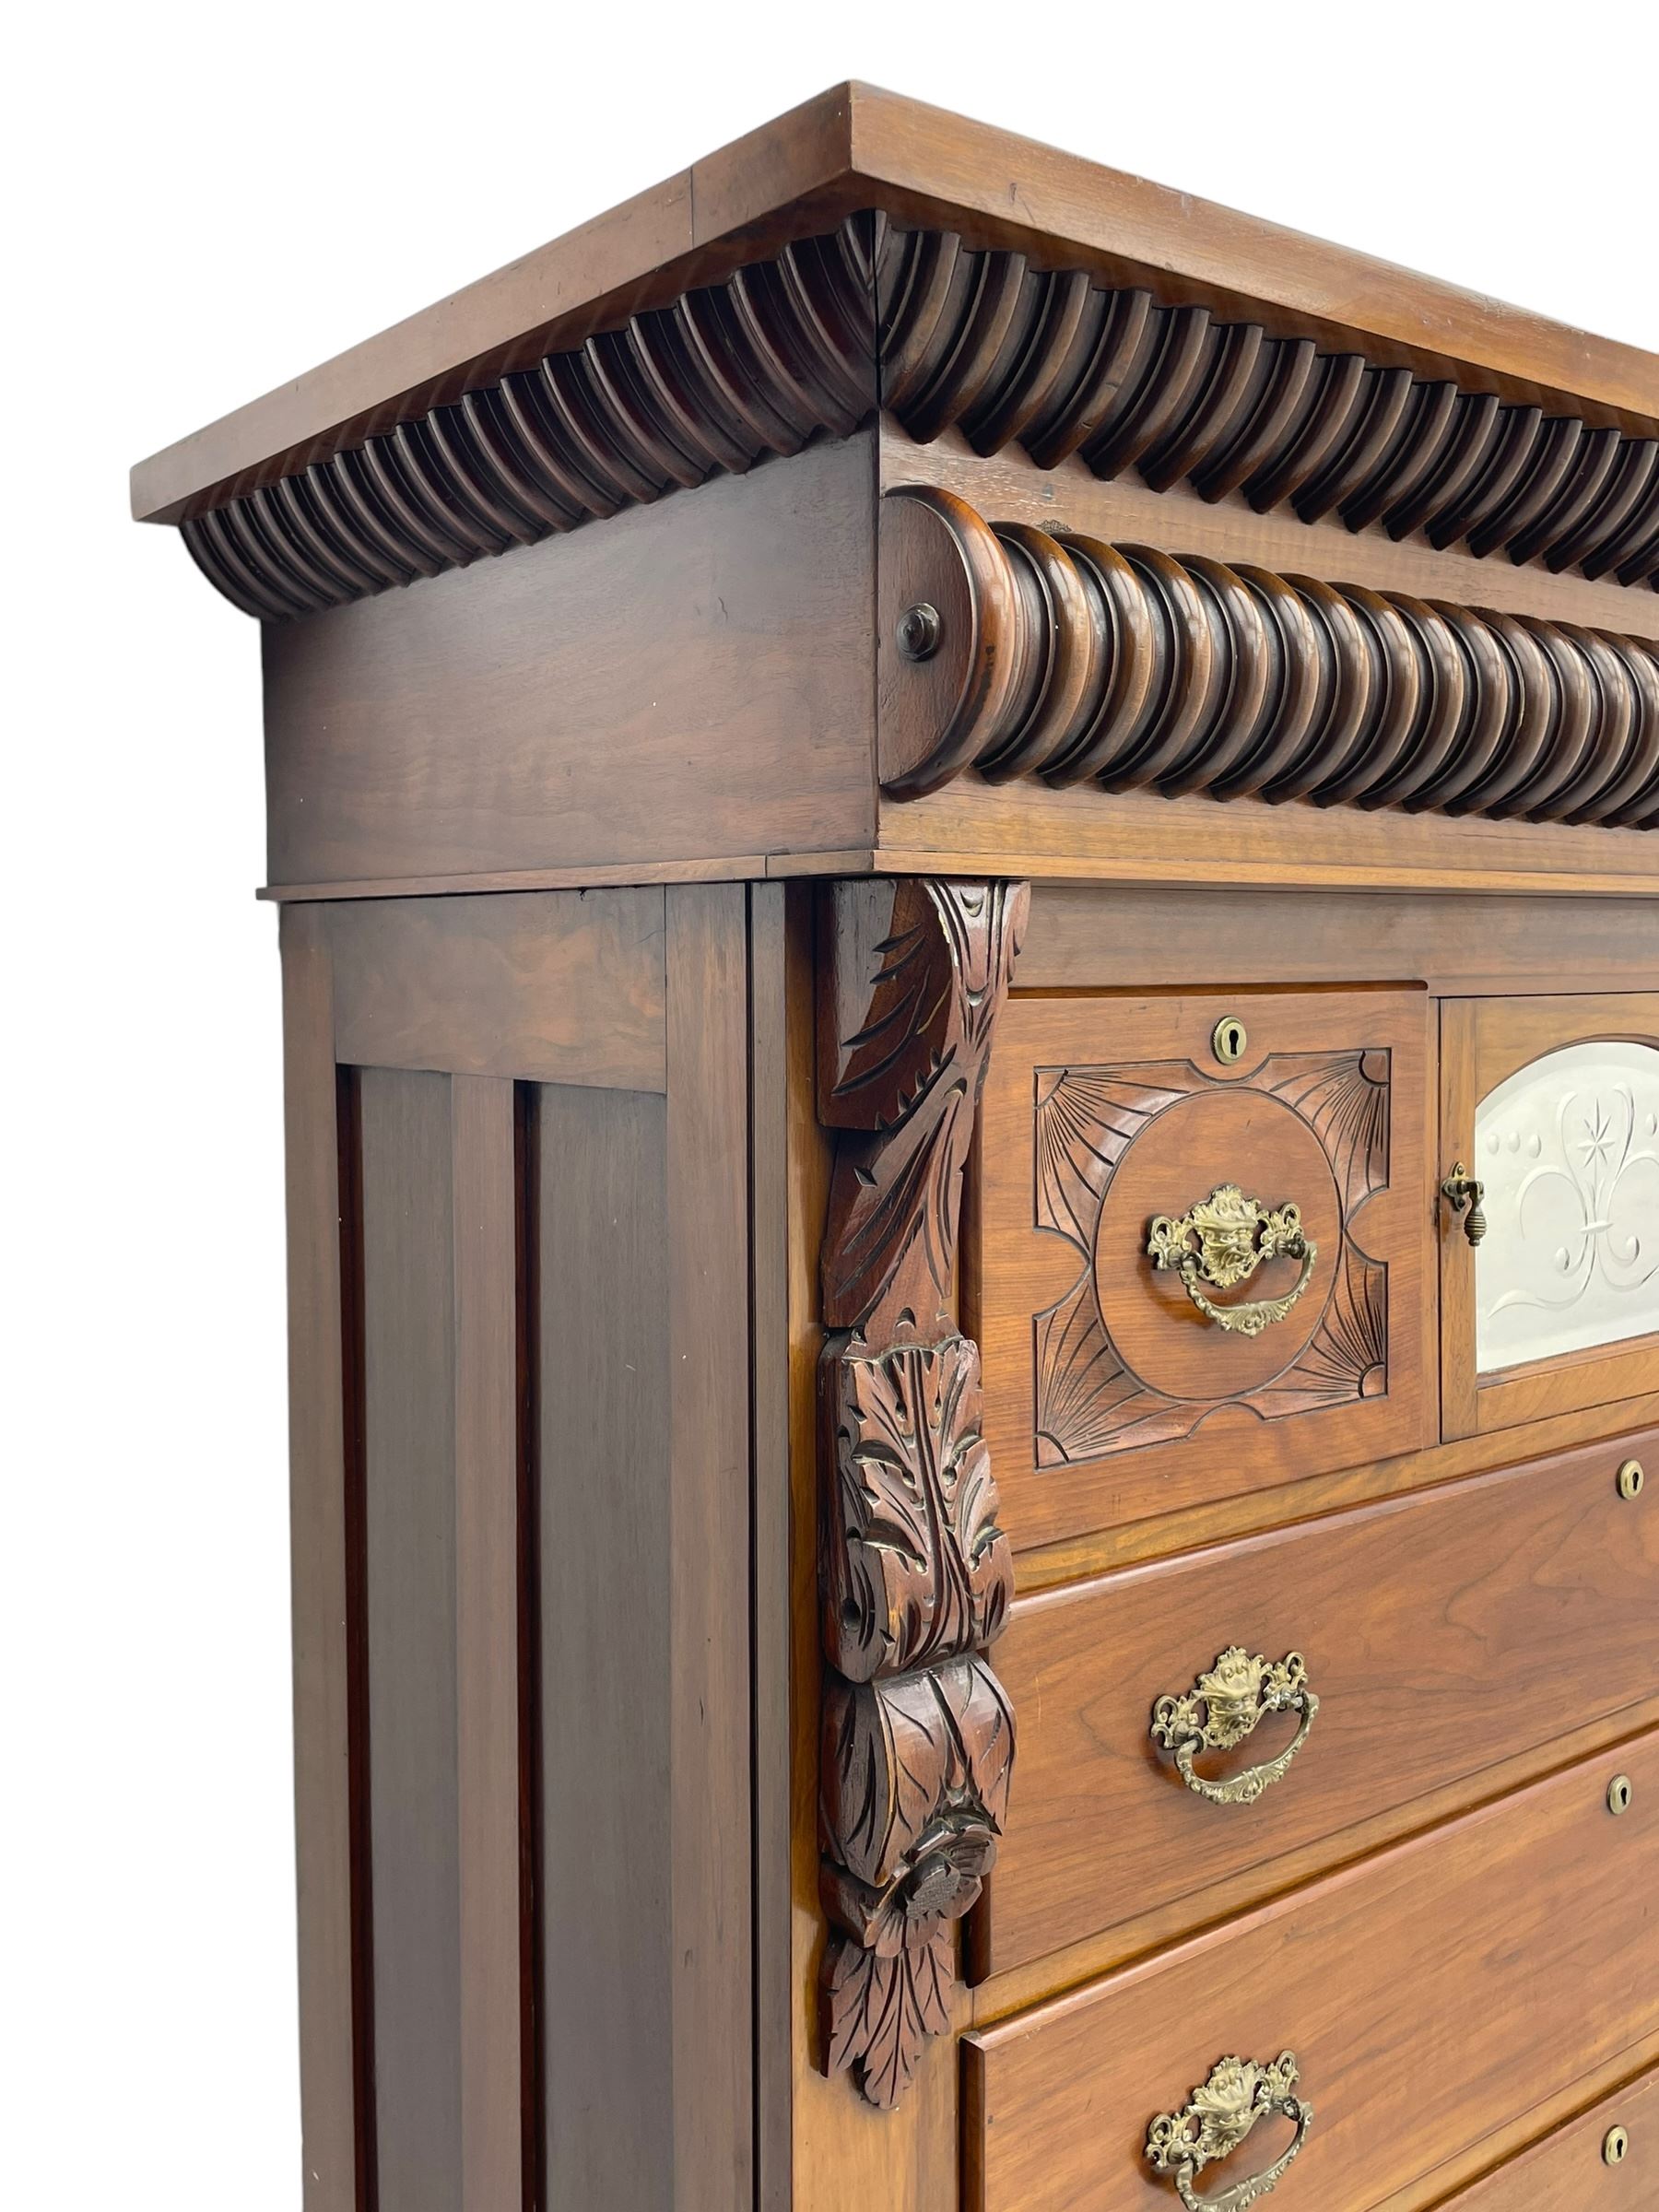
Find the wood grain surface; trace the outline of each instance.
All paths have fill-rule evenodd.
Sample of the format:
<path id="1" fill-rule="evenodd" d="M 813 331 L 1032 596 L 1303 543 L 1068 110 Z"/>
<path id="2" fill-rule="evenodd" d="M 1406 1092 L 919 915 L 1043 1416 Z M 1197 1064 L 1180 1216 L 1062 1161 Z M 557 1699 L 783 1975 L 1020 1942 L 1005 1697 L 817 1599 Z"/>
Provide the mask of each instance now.
<path id="1" fill-rule="evenodd" d="M 454 1459 L 455 1422 L 453 1220 L 450 1082 L 444 1075 L 365 1069 L 360 1074 L 369 1788 L 372 1886 L 375 2105 L 380 2201 L 421 2212 L 454 2212 L 462 2187 L 460 1883 Z"/>
<path id="2" fill-rule="evenodd" d="M 1293 2048 L 1315 2126 L 1285 2192 L 1330 2212 L 1363 2212 L 1386 2201 L 1397 2212 L 1434 2202 L 1433 2169 L 1641 2042 L 1659 2026 L 1659 1917 L 1646 1902 L 1659 1869 L 1659 1735 L 1653 1733 L 1300 1890 L 1265 1909 L 1020 2018 L 966 2039 L 967 2206 L 974 2212 L 1152 2212 L 1171 2200 L 1141 2153 L 1150 2118 L 1177 2109 L 1225 2053 L 1267 2060 Z M 1622 1769 L 1636 1785 L 1631 1810 L 1615 1821 L 1606 1805 L 1610 1777 Z M 1248 2172 L 1284 2146 L 1282 2129 L 1264 2155 L 1255 2144 L 1227 2173 Z"/>
<path id="3" fill-rule="evenodd" d="M 344 1065 L 441 1069 L 472 1076 L 615 1085 L 624 1088 L 661 1090 L 665 1086 L 665 930 L 661 889 L 616 890 L 562 899 L 528 895 L 343 902 L 329 907 L 327 927 L 333 960 L 336 1054 Z"/>
<path id="4" fill-rule="evenodd" d="M 1616 1469 L 1630 1455 L 1659 1465 L 1659 1431 L 1653 1430 L 1017 1602 L 997 1665 L 1023 1722 L 1018 1809 L 976 1920 L 976 1956 L 984 1972 L 1018 1965 L 1124 1919 L 1182 1899 L 1192 1923 L 1206 1917 L 1216 1886 L 1276 1888 L 1275 1863 L 1316 1842 L 1328 1863 L 1344 1853 L 1347 1828 L 1383 1818 L 1399 1833 L 1419 1823 L 1414 1801 L 1454 1783 L 1474 1791 L 1484 1770 L 1654 1694 L 1653 1632 L 1659 1612 L 1659 1509 L 1618 1495 Z M 1230 1644 L 1276 1659 L 1300 1651 L 1321 1705 L 1307 1741 L 1288 1772 L 1254 1805 L 1215 1806 L 1189 1793 L 1147 1729 L 1156 1700 L 1184 1693 Z M 1199 1772 L 1218 1778 L 1279 1753 L 1296 1731 L 1294 1715 L 1267 1720 L 1236 1752 L 1200 1759 Z"/>
<path id="5" fill-rule="evenodd" d="M 372 2138 L 371 2118 L 359 2093 L 357 1915 L 352 1758 L 353 1667 L 347 1524 L 345 1347 L 342 1305 L 340 1133 L 331 964 L 324 913 L 314 909 L 282 921 L 285 1138 L 287 1180 L 288 1398 L 300 2087 L 304 2212 L 359 2212 L 361 2161 Z"/>
<path id="6" fill-rule="evenodd" d="M 986 1428 L 1012 1542 L 1019 1550 L 1430 1441 L 1437 1431 L 1430 1305 L 1423 1297 L 1427 1257 L 1428 1000 L 1420 994 L 1377 991 L 1302 995 L 1019 997 L 1008 1008 L 988 1078 L 978 1144 L 974 1331 L 982 1347 Z M 1144 1252 L 1149 1217 L 1183 1211 L 1221 1182 L 1239 1182 L 1267 1205 L 1301 1204 L 1322 1249 L 1308 1308 L 1253 1339 L 1222 1331 L 1193 1312 L 1173 1272 L 1155 1274 Z M 1385 1105 L 1384 1160 L 1344 1201 L 1313 1126 L 1270 1088 L 1284 1083 L 1317 1119 L 1327 1084 L 1304 1098 L 1323 1072 Z M 1250 1046 L 1237 1072 L 1219 1065 L 1209 1046 L 1212 1030 L 1228 1014 L 1246 1022 Z M 1348 1353 L 1355 1267 L 1374 1307 L 1365 1351 Z M 1135 1164 L 1142 1147 L 1156 1147 L 1157 1175 L 1141 1189 Z M 1276 1261 L 1272 1294 L 1290 1289 L 1296 1267 Z"/>
<path id="7" fill-rule="evenodd" d="M 1638 2212 L 1659 2199 L 1659 2074 L 1649 2071 L 1571 2121 L 1446 2204 L 1443 2212 Z M 1616 2130 L 1623 2132 L 1628 2147 L 1616 2163 L 1604 2155 L 1608 2138 Z"/>
<path id="8" fill-rule="evenodd" d="M 1084 267 L 1116 283 L 1147 283 L 1170 301 L 1198 299 L 1224 314 L 1251 312 L 1274 332 L 1315 337 L 1327 349 L 1455 372 L 1477 388 L 1578 403 L 1589 419 L 1647 427 L 1659 414 L 1659 382 L 1651 356 L 1446 284 L 869 86 L 843 83 L 558 240 L 158 453 L 133 470 L 133 512 L 142 519 L 171 521 L 225 490 L 266 481 L 564 345 L 568 347 L 794 237 L 814 235 L 856 206 L 880 206 L 901 219 L 956 229 L 972 243 L 1026 252 L 1042 267 Z"/>
<path id="9" fill-rule="evenodd" d="M 474 876 L 542 868 L 688 861 L 774 850 L 839 849 L 873 841 L 871 629 L 874 464 L 867 434 L 616 516 L 605 524 L 265 633 L 269 881 L 275 886 Z"/>

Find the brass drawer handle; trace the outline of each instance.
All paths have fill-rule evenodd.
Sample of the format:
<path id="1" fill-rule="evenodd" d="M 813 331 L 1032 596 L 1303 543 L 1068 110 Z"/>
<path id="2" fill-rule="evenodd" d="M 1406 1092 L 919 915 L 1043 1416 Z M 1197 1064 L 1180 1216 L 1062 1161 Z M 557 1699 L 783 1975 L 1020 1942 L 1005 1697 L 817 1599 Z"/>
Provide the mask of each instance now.
<path id="1" fill-rule="evenodd" d="M 1174 2114 L 1159 2114 L 1149 2126 L 1144 2155 L 1159 2174 L 1173 2173 L 1175 2185 L 1187 2212 L 1244 2212 L 1274 2190 L 1303 2146 L 1314 2117 L 1313 2110 L 1294 2093 L 1300 2068 L 1293 2052 L 1285 2052 L 1269 2066 L 1230 2055 L 1218 2062 L 1205 2084 L 1194 2089 L 1188 2106 Z M 1260 2119 L 1279 2113 L 1297 2126 L 1295 2140 L 1270 2167 L 1213 2196 L 1199 2196 L 1194 2183 L 1206 2165 L 1229 2156 L 1245 2141 Z"/>
<path id="2" fill-rule="evenodd" d="M 1308 1684 L 1306 1665 L 1301 1653 L 1293 1651 L 1277 1664 L 1261 1655 L 1249 1656 L 1241 1645 L 1223 1651 L 1211 1671 L 1199 1677 L 1193 1689 L 1179 1697 L 1162 1696 L 1155 1705 L 1150 1733 L 1173 1757 L 1187 1788 L 1214 1804 L 1252 1804 L 1286 1772 L 1309 1735 L 1320 1704 Z M 1232 1748 L 1250 1736 L 1266 1714 L 1299 1711 L 1302 1722 L 1294 1741 L 1276 1758 L 1218 1783 L 1196 1774 L 1193 1761 L 1205 1750 Z"/>
<path id="3" fill-rule="evenodd" d="M 1271 1324 L 1285 1319 L 1309 1287 L 1317 1256 L 1317 1247 L 1303 1232 L 1299 1206 L 1289 1202 L 1271 1209 L 1236 1185 L 1224 1184 L 1179 1218 L 1155 1217 L 1148 1226 L 1147 1251 L 1157 1270 L 1178 1269 L 1186 1293 L 1199 1312 L 1226 1330 L 1254 1337 Z M 1293 1289 L 1282 1297 L 1225 1306 L 1215 1303 L 1200 1286 L 1204 1283 L 1225 1290 L 1247 1280 L 1263 1262 L 1278 1256 L 1301 1260 L 1303 1272 Z"/>

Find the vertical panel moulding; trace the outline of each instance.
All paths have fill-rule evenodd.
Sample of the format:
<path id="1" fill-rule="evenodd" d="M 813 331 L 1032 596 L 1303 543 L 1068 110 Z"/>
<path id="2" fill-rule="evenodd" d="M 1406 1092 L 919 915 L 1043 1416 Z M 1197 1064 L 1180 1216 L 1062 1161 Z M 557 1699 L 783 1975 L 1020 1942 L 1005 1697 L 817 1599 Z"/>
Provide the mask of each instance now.
<path id="1" fill-rule="evenodd" d="M 539 1231 L 540 1206 L 538 1090 L 534 1084 L 520 1082 L 513 1091 L 515 1316 L 515 1488 L 517 1514 L 518 1783 L 518 1898 L 519 1901 L 521 2212 L 544 2212 L 548 2204 L 544 2169 L 545 2117 L 543 2096 L 543 1963 L 540 1903 L 542 1768 L 540 1555 L 538 1512 L 540 1445 L 540 1282 Z"/>
<path id="2" fill-rule="evenodd" d="M 365 1460 L 362 1142 L 359 1070 L 337 1065 L 335 1078 L 338 1177 L 343 1506 L 345 1546 L 345 1626 L 349 1737 L 352 2076 L 357 2117 L 354 2202 L 361 2212 L 379 2212 L 375 2103 L 372 1869 L 367 1594 L 368 1534 Z"/>
<path id="3" fill-rule="evenodd" d="M 536 1445 L 535 1493 L 540 1759 L 537 1891 L 544 2205 L 675 2212 L 672 1888 L 669 1371 L 665 1103 L 660 1094 L 550 1085 L 537 1090 L 535 1106 Z"/>
<path id="4" fill-rule="evenodd" d="M 519 1643 L 517 1207 L 514 1086 L 507 1078 L 458 1076 L 452 1077 L 455 1360 L 455 1505 L 462 2185 L 461 2212 L 498 2212 L 522 2204 Z"/>
<path id="5" fill-rule="evenodd" d="M 341 1225 L 351 1217 L 342 1188 L 343 1129 L 335 1058 L 333 994 L 324 908 L 285 911 L 281 920 L 283 1000 L 296 1851 L 304 2212 L 372 2212 L 371 2175 L 361 2170 L 371 2138 L 358 2071 L 361 2042 L 354 2018 L 355 1929 L 360 1926 L 353 1878 L 353 1746 L 347 1462 L 347 1393 L 341 1291 L 351 1277 Z"/>
<path id="6" fill-rule="evenodd" d="M 458 1736 L 456 1658 L 454 1314 L 451 1089 L 447 1076 L 365 1069 L 359 1075 L 362 1161 L 363 1377 L 370 1828 L 373 1867 L 373 2028 L 378 2193 L 387 2212 L 453 2212 L 462 2195 Z"/>
<path id="7" fill-rule="evenodd" d="M 790 2212 L 792 2198 L 790 1757 L 790 1618 L 787 1032 L 783 885 L 757 883 L 748 892 L 751 1511 L 753 1529 L 750 1567 L 753 1794 L 755 2156 L 757 2212 Z"/>
<path id="8" fill-rule="evenodd" d="M 674 2111 L 676 2174 L 684 2205 L 714 2208 L 752 2202 L 754 2164 L 749 1605 L 750 1548 L 747 894 L 739 884 L 671 888 L 667 893 L 668 1265 L 671 1324 L 671 1674 Z"/>

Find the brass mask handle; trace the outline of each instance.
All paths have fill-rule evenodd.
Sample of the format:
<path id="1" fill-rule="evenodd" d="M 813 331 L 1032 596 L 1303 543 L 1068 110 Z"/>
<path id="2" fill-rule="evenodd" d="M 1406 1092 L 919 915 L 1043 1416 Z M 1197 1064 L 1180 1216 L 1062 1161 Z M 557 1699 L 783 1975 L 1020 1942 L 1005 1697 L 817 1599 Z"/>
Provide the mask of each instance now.
<path id="1" fill-rule="evenodd" d="M 1293 2052 L 1285 2052 L 1270 2066 L 1231 2056 L 1221 2059 L 1182 2112 L 1155 2117 L 1148 2130 L 1144 2154 L 1159 2174 L 1171 2174 L 1186 2212 L 1244 2212 L 1272 2192 L 1303 2147 L 1314 2116 L 1312 2109 L 1295 2094 L 1300 2066 Z M 1194 2183 L 1206 2165 L 1229 2156 L 1245 2141 L 1260 2119 L 1275 2114 L 1289 2119 L 1298 2130 L 1293 2142 L 1270 2167 L 1213 2196 L 1199 2196 Z"/>
<path id="2" fill-rule="evenodd" d="M 1310 1286 L 1318 1248 L 1303 1232 L 1300 1207 L 1289 1202 L 1271 1209 L 1233 1184 L 1219 1186 L 1181 1218 L 1155 1217 L 1148 1225 L 1147 1250 L 1157 1270 L 1178 1268 L 1185 1292 L 1200 1312 L 1225 1329 L 1253 1337 L 1288 1315 Z M 1228 1305 L 1214 1303 L 1200 1285 L 1228 1289 L 1249 1279 L 1262 1263 L 1277 1256 L 1301 1260 L 1302 1271 L 1295 1288 L 1282 1297 Z"/>
<path id="3" fill-rule="evenodd" d="M 1293 1651 L 1277 1664 L 1235 1646 L 1219 1654 L 1211 1671 L 1199 1677 L 1193 1689 L 1179 1697 L 1162 1696 L 1154 1707 L 1150 1734 L 1171 1753 L 1187 1788 L 1214 1804 L 1253 1804 L 1285 1773 L 1309 1736 L 1320 1702 L 1308 1684 L 1306 1665 L 1301 1653 Z M 1211 1782 L 1196 1773 L 1194 1761 L 1205 1750 L 1232 1748 L 1248 1738 L 1267 1714 L 1294 1711 L 1301 1714 L 1301 1724 L 1292 1743 L 1277 1757 L 1221 1782 Z"/>

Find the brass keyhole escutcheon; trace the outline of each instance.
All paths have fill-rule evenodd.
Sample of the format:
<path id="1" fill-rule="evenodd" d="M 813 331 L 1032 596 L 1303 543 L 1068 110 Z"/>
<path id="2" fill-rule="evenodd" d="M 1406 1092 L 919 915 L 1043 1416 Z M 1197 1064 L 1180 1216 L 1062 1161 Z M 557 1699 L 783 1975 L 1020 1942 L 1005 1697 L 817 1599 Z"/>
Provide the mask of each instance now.
<path id="1" fill-rule="evenodd" d="M 1623 2162 L 1629 2151 L 1629 2136 L 1625 2128 L 1616 2124 L 1608 2132 L 1604 2140 L 1602 2150 L 1603 2161 L 1609 2166 L 1615 2166 Z"/>
<path id="2" fill-rule="evenodd" d="M 1216 1025 L 1212 1033 L 1212 1049 L 1218 1061 L 1226 1065 L 1238 1065 L 1248 1046 L 1248 1032 L 1242 1021 L 1233 1016 L 1224 1016 Z"/>
<path id="3" fill-rule="evenodd" d="M 1635 1500 L 1641 1494 L 1645 1481 L 1644 1470 L 1640 1461 L 1630 1459 L 1623 1463 L 1618 1469 L 1617 1480 L 1619 1497 L 1628 1501 Z"/>
<path id="4" fill-rule="evenodd" d="M 1633 1796 L 1633 1786 L 1629 1776 L 1621 1773 L 1614 1777 L 1608 1787 L 1606 1800 L 1609 1811 L 1616 1817 L 1620 1817 L 1630 1810 Z"/>

